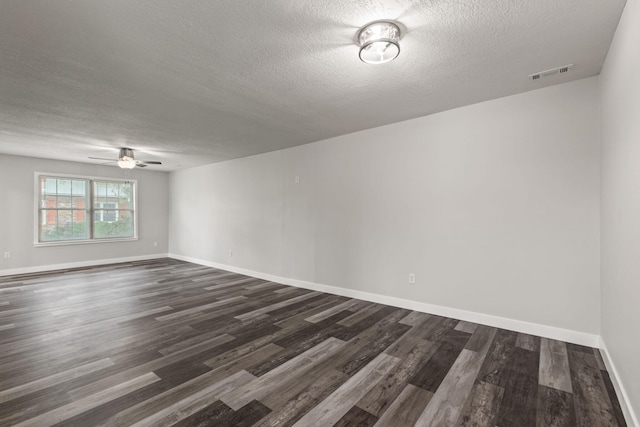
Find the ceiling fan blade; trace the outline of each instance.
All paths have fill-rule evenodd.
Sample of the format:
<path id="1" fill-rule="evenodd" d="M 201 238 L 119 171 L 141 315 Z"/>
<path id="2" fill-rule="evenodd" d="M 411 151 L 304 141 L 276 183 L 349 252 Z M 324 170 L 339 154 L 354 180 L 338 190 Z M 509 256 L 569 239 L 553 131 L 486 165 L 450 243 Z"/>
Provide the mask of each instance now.
<path id="1" fill-rule="evenodd" d="M 100 158 L 96 157 L 88 157 L 89 159 L 102 160 L 113 162 L 117 162 L 117 159 L 113 160 L 115 159 Z"/>
<path id="2" fill-rule="evenodd" d="M 161 165 L 162 163 L 158 161 L 139 161 L 139 162 L 149 165 Z"/>

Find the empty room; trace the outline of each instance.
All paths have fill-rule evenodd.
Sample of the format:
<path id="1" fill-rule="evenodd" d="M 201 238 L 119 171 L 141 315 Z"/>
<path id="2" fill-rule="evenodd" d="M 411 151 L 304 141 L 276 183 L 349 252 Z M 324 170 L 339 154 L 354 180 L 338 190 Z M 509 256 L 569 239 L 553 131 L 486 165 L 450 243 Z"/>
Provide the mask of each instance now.
<path id="1" fill-rule="evenodd" d="M 640 81 L 640 0 L 428 0 L 312 1 L 0 0 L 0 426 L 389 426 L 625 426 L 640 427 Z"/>

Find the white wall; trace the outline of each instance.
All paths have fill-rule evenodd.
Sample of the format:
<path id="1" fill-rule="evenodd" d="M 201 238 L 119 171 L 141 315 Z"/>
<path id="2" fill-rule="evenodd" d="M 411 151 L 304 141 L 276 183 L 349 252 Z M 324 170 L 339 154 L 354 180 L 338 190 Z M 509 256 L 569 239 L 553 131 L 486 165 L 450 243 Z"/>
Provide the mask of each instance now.
<path id="1" fill-rule="evenodd" d="M 602 336 L 626 392 L 628 400 L 635 408 L 636 414 L 640 414 L 640 344 L 638 330 L 640 323 L 640 81 L 637 76 L 640 65 L 638 42 L 640 38 L 640 1 L 628 0 L 601 75 L 603 144 L 602 155 Z"/>
<path id="2" fill-rule="evenodd" d="M 124 171 L 115 167 L 23 157 L 0 155 L 0 198 L 2 205 L 0 212 L 0 254 L 7 251 L 11 252 L 11 259 L 0 258 L 0 274 L 5 274 L 63 264 L 74 264 L 86 262 L 101 262 L 105 260 L 134 257 L 143 257 L 155 254 L 166 254 L 168 246 L 168 173 L 134 170 L 129 172 L 129 178 L 138 180 L 138 240 L 114 243 L 102 243 L 45 247 L 34 247 L 34 173 L 39 172 L 89 176 L 124 178 Z M 158 247 L 153 246 L 154 240 L 159 243 Z"/>
<path id="3" fill-rule="evenodd" d="M 599 334 L 599 175 L 600 134 L 597 78 L 589 78 L 281 151 L 171 173 L 170 253 L 273 275 L 363 291 L 594 334 Z M 407 284 L 408 273 L 416 273 L 417 285 Z M 300 176 L 300 184 L 293 183 L 296 175 Z"/>

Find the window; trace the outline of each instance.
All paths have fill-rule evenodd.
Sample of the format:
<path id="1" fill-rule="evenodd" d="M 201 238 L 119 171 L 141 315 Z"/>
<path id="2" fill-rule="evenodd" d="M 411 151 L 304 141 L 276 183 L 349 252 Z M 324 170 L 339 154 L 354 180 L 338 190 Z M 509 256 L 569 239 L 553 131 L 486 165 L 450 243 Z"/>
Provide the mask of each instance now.
<path id="1" fill-rule="evenodd" d="M 133 183 L 127 181 L 119 182 L 100 180 L 92 180 L 93 196 L 93 222 L 94 238 L 113 238 L 134 237 Z"/>
<path id="2" fill-rule="evenodd" d="M 112 239 L 131 239 L 136 237 L 135 193 L 136 189 L 136 182 L 84 177 L 65 177 L 53 175 L 37 175 L 37 197 L 38 201 L 37 224 L 37 243 L 44 244 L 62 242 L 82 242 Z"/>

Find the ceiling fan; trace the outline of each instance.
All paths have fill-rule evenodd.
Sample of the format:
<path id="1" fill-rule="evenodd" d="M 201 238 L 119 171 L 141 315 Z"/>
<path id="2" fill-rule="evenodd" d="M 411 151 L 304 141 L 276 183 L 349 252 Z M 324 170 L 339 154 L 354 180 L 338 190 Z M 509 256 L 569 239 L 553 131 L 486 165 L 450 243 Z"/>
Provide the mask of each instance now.
<path id="1" fill-rule="evenodd" d="M 131 169 L 135 167 L 145 167 L 149 165 L 161 165 L 162 163 L 158 161 L 143 161 L 134 159 L 134 153 L 133 149 L 127 148 L 120 148 L 119 152 L 118 159 L 110 159 L 93 157 L 89 157 L 89 159 L 104 160 L 112 162 L 116 162 L 120 168 L 127 169 Z"/>

